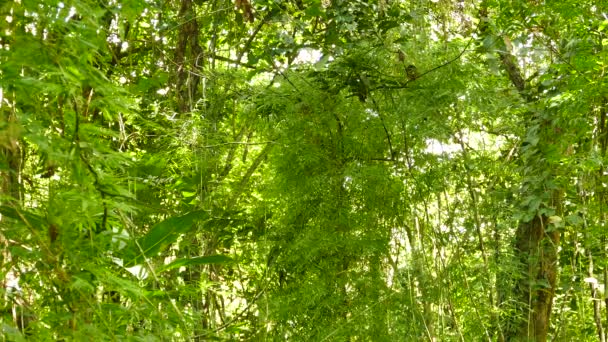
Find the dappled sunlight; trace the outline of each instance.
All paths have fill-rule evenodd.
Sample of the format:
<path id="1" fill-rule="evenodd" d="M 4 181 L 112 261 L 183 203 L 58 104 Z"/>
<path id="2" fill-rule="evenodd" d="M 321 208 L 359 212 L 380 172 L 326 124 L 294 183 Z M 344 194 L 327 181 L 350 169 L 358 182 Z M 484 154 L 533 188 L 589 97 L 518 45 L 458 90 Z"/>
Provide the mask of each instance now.
<path id="1" fill-rule="evenodd" d="M 608 9 L 599 1 L 524 2 L 496 1 L 191 1 L 100 1 L 4 0 L 0 6 L 0 286 L 0 332 L 3 341 L 169 340 L 174 341 L 586 341 L 607 339 L 605 284 L 608 280 L 606 244 L 608 120 L 607 81 Z"/>

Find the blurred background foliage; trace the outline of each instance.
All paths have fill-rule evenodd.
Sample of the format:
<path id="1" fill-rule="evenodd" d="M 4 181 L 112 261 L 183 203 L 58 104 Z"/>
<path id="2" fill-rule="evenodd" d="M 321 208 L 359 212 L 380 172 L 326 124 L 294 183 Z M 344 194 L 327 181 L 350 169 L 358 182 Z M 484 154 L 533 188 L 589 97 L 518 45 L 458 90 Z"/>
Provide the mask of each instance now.
<path id="1" fill-rule="evenodd" d="M 608 282 L 606 168 L 608 92 L 608 6 L 599 1 L 534 1 L 464 0 L 458 1 L 228 0 L 8 0 L 0 3 L 0 324 L 3 340 L 97 340 L 170 341 L 243 340 L 360 341 L 546 341 L 606 341 L 608 309 L 604 286 Z"/>

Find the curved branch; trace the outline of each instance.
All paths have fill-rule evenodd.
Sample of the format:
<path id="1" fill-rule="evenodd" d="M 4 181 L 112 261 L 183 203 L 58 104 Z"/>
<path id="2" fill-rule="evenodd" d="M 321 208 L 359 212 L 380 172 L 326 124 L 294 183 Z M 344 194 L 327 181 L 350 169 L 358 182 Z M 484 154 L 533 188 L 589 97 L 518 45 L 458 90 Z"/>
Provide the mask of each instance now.
<path id="1" fill-rule="evenodd" d="M 447 66 L 452 63 L 458 60 L 463 56 L 465 52 L 467 52 L 474 38 L 471 37 L 464 48 L 464 49 L 459 52 L 456 56 L 449 60 L 426 71 L 420 74 L 415 78 L 412 79 L 405 82 L 400 82 L 396 85 L 381 85 L 369 90 L 372 91 L 382 89 L 400 89 L 407 88 L 407 85 L 412 82 L 419 79 L 428 74 L 442 68 Z"/>
<path id="2" fill-rule="evenodd" d="M 274 13 L 275 12 L 271 10 L 262 20 L 255 29 L 247 41 L 245 45 L 237 57 L 237 64 L 241 63 L 241 61 L 244 55 L 250 48 L 255 38 L 262 28 L 270 19 Z"/>

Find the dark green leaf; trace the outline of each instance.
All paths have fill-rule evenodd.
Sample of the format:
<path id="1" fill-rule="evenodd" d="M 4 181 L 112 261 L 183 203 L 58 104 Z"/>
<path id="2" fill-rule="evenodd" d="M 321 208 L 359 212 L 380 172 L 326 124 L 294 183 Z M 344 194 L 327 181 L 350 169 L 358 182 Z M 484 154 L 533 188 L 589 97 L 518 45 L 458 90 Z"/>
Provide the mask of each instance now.
<path id="1" fill-rule="evenodd" d="M 157 273 L 176 268 L 184 266 L 200 265 L 205 264 L 225 264 L 230 263 L 234 260 L 229 257 L 222 255 L 213 255 L 211 256 L 205 256 L 179 259 L 175 260 L 169 264 L 163 266 L 156 270 Z"/>
<path id="2" fill-rule="evenodd" d="M 125 260 L 125 267 L 130 267 L 142 263 L 145 257 L 150 257 L 157 254 L 171 244 L 175 242 L 180 235 L 189 231 L 197 220 L 202 220 L 208 218 L 208 213 L 205 211 L 195 211 L 179 217 L 172 217 L 153 226 L 149 232 L 138 240 L 128 248 Z"/>
<path id="3" fill-rule="evenodd" d="M 13 207 L 4 205 L 0 207 L 0 214 L 15 220 L 20 221 L 32 228 L 40 228 L 46 226 L 46 220 L 42 217 L 38 215 L 31 213 L 22 211 Z"/>

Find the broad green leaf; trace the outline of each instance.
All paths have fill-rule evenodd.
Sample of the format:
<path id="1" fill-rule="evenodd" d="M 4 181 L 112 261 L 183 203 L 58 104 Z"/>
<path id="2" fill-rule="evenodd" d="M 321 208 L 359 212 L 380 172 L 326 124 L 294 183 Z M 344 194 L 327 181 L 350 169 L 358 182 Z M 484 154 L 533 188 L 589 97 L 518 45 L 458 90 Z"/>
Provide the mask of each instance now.
<path id="1" fill-rule="evenodd" d="M 19 342 L 23 341 L 23 342 L 27 341 L 20 331 L 15 327 L 3 323 L 2 326 L 2 330 L 1 330 L 4 336 L 8 338 L 9 340 Z"/>
<path id="2" fill-rule="evenodd" d="M 166 248 L 171 244 L 175 242 L 180 235 L 189 231 L 197 220 L 202 220 L 208 218 L 208 213 L 202 210 L 191 212 L 182 216 L 169 218 L 153 226 L 147 234 L 140 238 L 128 248 L 125 260 L 125 267 L 130 267 L 142 263 L 145 257 L 150 257 L 157 254 Z"/>
<path id="3" fill-rule="evenodd" d="M 307 16 L 312 17 L 314 17 L 323 16 L 324 12 L 322 10 L 320 6 L 320 4 L 315 4 L 313 5 L 308 7 L 305 11 Z"/>
<path id="4" fill-rule="evenodd" d="M 163 266 L 156 270 L 157 273 L 184 266 L 200 265 L 205 264 L 225 264 L 230 263 L 234 260 L 229 257 L 222 255 L 213 255 L 209 256 L 205 256 L 179 259 L 175 260 L 169 264 Z"/>
<path id="5" fill-rule="evenodd" d="M 20 221 L 29 226 L 36 229 L 47 226 L 46 221 L 44 218 L 38 215 L 20 210 L 10 206 L 2 205 L 4 206 L 0 206 L 0 214 L 15 220 Z"/>
<path id="6" fill-rule="evenodd" d="M 584 223 L 584 221 L 578 214 L 574 214 L 566 217 L 566 221 L 571 225 L 576 226 L 580 225 Z"/>
<path id="7" fill-rule="evenodd" d="M 548 218 L 548 222 L 551 224 L 553 224 L 557 225 L 561 223 L 562 222 L 562 218 L 559 216 L 553 215 L 555 216 L 551 216 Z"/>

